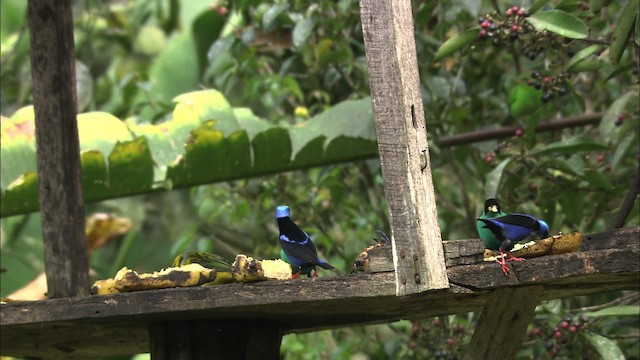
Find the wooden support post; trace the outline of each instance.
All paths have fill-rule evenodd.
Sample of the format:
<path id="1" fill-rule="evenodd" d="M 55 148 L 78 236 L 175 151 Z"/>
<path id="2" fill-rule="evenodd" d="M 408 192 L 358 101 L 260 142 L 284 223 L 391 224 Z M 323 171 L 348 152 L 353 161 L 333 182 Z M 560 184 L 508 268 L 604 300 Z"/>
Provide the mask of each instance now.
<path id="1" fill-rule="evenodd" d="M 417 63 L 412 12 L 410 0 L 360 0 L 361 15 L 376 128 L 386 197 L 389 209 L 397 295 L 411 294 L 427 290 L 447 288 L 448 284 L 430 166 L 426 128 Z"/>
<path id="2" fill-rule="evenodd" d="M 280 358 L 280 345 L 283 332 L 279 324 L 256 322 L 246 320 L 222 321 L 200 320 L 198 321 L 176 321 L 159 323 L 150 325 L 150 351 L 152 360 L 197 359 L 195 360 L 242 359 L 253 360 L 263 359 L 267 360 Z"/>
<path id="3" fill-rule="evenodd" d="M 508 288 L 498 289 L 488 296 L 487 301 L 479 318 L 478 323 L 466 352 L 463 357 L 464 360 L 489 359 L 514 359 L 522 340 L 526 332 L 527 326 L 533 317 L 535 308 L 541 299 L 543 286 L 532 286 L 530 287 Z"/>
<path id="4" fill-rule="evenodd" d="M 50 298 L 88 295 L 88 260 L 84 218 L 79 145 L 77 123 L 76 90 L 73 25 L 71 0 L 28 0 L 28 17 L 31 47 L 31 61 L 36 131 L 39 190 L 48 292 Z"/>

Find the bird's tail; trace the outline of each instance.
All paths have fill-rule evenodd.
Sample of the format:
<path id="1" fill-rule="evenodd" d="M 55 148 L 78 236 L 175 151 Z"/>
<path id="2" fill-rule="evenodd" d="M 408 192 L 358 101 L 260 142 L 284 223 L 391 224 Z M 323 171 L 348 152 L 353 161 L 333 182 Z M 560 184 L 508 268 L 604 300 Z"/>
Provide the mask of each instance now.
<path id="1" fill-rule="evenodd" d="M 334 269 L 334 267 L 328 263 L 323 260 L 319 259 L 319 261 L 318 266 L 319 266 L 324 269 L 329 270 Z"/>

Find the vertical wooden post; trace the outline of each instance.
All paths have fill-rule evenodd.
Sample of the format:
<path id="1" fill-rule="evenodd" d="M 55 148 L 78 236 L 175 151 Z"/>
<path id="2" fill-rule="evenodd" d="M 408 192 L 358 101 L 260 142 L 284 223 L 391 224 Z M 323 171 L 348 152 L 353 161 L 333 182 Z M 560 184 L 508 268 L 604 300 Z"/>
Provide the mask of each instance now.
<path id="1" fill-rule="evenodd" d="M 533 317 L 535 308 L 540 301 L 543 289 L 541 285 L 517 288 L 506 288 L 498 289 L 489 295 L 478 322 L 470 343 L 463 357 L 464 360 L 488 359 L 514 359 L 521 344 L 522 339 L 526 332 L 527 326 Z"/>
<path id="2" fill-rule="evenodd" d="M 28 0 L 28 18 L 30 34 L 33 92 L 35 115 L 40 202 L 48 292 L 50 298 L 88 295 L 88 260 L 84 219 L 78 132 L 76 118 L 77 113 L 73 25 L 71 0 Z"/>
<path id="3" fill-rule="evenodd" d="M 152 360 L 174 360 L 178 359 L 217 360 L 229 359 L 266 360 L 276 360 L 280 358 L 280 346 L 282 335 L 282 328 L 277 324 L 256 322 L 238 319 L 225 321 L 200 320 L 194 321 L 176 321 L 159 323 L 150 325 L 150 351 Z"/>
<path id="4" fill-rule="evenodd" d="M 447 277 L 430 167 L 426 128 L 417 63 L 412 12 L 410 0 L 360 0 L 361 14 L 370 83 L 386 199 L 389 207 L 397 296 L 433 289 L 440 289 L 449 287 Z"/>

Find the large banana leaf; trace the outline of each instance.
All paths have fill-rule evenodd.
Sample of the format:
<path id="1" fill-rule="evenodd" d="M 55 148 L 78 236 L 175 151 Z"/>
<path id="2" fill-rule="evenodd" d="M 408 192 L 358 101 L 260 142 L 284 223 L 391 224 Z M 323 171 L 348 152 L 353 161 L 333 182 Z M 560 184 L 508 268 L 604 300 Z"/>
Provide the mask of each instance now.
<path id="1" fill-rule="evenodd" d="M 78 115 L 84 197 L 87 202 L 132 195 L 157 190 L 190 186 L 287 171 L 321 165 L 375 157 L 377 153 L 376 137 L 370 99 L 346 101 L 300 125 L 288 127 L 272 125 L 245 108 L 232 108 L 222 94 L 214 90 L 206 90 L 181 95 L 175 98 L 176 105 L 171 119 L 159 124 L 138 125 L 132 120 L 123 121 L 107 113 L 95 112 Z M 18 110 L 11 118 L 2 118 L 1 159 L 1 202 L 0 215 L 4 217 L 38 210 L 38 190 L 33 107 Z"/>

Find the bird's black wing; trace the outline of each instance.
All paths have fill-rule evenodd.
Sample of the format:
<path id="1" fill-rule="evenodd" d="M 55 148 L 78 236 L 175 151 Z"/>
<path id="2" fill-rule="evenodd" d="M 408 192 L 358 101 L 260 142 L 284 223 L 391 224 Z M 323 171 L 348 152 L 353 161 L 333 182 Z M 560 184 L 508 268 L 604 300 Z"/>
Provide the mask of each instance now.
<path id="1" fill-rule="evenodd" d="M 306 241 L 301 242 L 295 241 L 291 241 L 285 234 L 281 234 L 279 239 L 280 244 L 285 253 L 290 257 L 293 257 L 299 260 L 311 264 L 316 265 L 320 264 L 317 255 L 317 251 L 311 239 L 307 236 Z"/>
<path id="2" fill-rule="evenodd" d="M 535 229 L 539 227 L 538 220 L 534 217 L 530 215 L 526 214 L 510 214 L 498 217 L 491 219 L 505 224 L 520 226 L 530 229 Z"/>
<path id="3" fill-rule="evenodd" d="M 293 257 L 301 261 L 316 265 L 319 263 L 317 256 L 317 251 L 308 234 L 301 229 L 289 218 L 278 219 L 280 233 L 279 241 L 283 250 L 289 257 Z"/>

